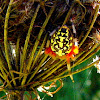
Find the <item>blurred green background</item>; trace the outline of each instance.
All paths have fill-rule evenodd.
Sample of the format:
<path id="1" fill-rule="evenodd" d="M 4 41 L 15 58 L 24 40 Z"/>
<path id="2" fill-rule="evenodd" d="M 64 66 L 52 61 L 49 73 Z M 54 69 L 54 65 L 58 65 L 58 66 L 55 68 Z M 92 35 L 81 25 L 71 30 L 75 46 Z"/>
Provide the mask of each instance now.
<path id="1" fill-rule="evenodd" d="M 43 100 L 100 100 L 100 74 L 97 73 L 97 69 L 94 67 L 91 68 L 86 70 L 82 72 L 75 75 L 74 74 L 74 78 L 75 82 L 73 84 L 69 77 L 68 78 L 64 78 L 63 80 L 64 84 L 63 88 L 55 94 L 53 95 L 55 96 L 51 97 L 47 95 L 44 93 L 40 93 L 40 95 L 42 99 Z"/>
<path id="2" fill-rule="evenodd" d="M 75 80 L 74 84 L 71 80 L 70 77 L 69 77 L 62 79 L 64 84 L 64 85 L 57 93 L 53 95 L 53 97 L 48 96 L 46 93 L 43 93 L 39 92 L 39 94 L 41 98 L 41 100 L 100 100 L 100 74 L 96 72 L 98 71 L 97 70 L 94 66 L 86 70 L 74 75 L 73 78 L 74 76 L 74 82 Z M 95 55 L 80 65 L 76 67 L 81 67 L 79 66 L 83 67 L 85 66 L 89 63 L 90 63 L 94 56 L 95 59 Z M 27 97 L 31 95 L 27 92 L 25 92 L 24 95 L 25 100 L 29 100 L 30 99 Z M 2 90 L 0 93 L 0 97 L 4 96 L 5 94 Z M 58 87 L 51 89 L 51 91 L 57 90 L 55 89 Z M 34 94 L 32 95 L 33 99 L 35 97 Z M 58 85 L 56 86 L 59 86 L 59 82 L 57 82 Z M 96 54 L 100 54 L 100 50 L 99 52 Z M 0 100 L 2 100 L 1 98 Z"/>
<path id="3" fill-rule="evenodd" d="M 74 76 L 74 82 L 75 80 L 74 84 L 71 80 L 70 77 L 69 77 L 62 79 L 64 83 L 64 84 L 63 88 L 51 97 L 44 93 L 40 93 L 40 95 L 42 99 L 43 100 L 100 100 L 100 74 L 98 73 L 97 72 L 97 68 L 95 68 L 94 66 L 86 70 L 74 75 L 73 78 Z M 97 52 L 97 53 L 87 60 L 81 64 L 79 65 L 75 68 L 73 69 L 77 70 L 76 69 L 84 67 L 91 63 L 92 63 L 94 57 L 95 59 L 96 55 L 100 56 L 100 51 Z"/>

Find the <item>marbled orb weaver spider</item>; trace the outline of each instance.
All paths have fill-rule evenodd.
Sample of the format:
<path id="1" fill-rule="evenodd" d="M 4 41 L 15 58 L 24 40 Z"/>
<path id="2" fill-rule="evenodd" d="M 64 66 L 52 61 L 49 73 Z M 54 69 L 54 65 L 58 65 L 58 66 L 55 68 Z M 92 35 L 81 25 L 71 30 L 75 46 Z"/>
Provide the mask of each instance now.
<path id="1" fill-rule="evenodd" d="M 54 35 L 53 33 L 49 35 L 51 35 L 51 40 L 50 45 L 47 49 L 46 47 L 45 54 L 47 54 L 53 58 L 66 59 L 67 63 L 67 67 L 70 73 L 71 70 L 70 65 L 70 57 L 74 62 L 75 58 L 74 55 L 78 54 L 79 52 L 78 43 L 76 37 L 74 38 L 72 34 L 70 32 L 69 28 L 65 25 L 63 25 L 63 26 L 59 28 L 58 32 L 54 32 Z M 76 36 L 76 32 L 74 24 L 72 24 L 73 31 L 75 34 Z M 72 81 L 74 82 L 73 79 L 72 75 L 70 75 Z"/>

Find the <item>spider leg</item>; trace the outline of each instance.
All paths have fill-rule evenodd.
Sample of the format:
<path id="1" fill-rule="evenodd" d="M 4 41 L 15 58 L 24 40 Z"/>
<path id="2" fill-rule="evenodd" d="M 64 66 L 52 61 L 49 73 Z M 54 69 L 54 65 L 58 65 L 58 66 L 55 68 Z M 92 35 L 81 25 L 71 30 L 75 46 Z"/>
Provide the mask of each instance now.
<path id="1" fill-rule="evenodd" d="M 78 42 L 76 36 L 76 29 L 72 19 L 69 20 L 72 22 L 72 27 L 74 35 L 74 37 L 73 42 L 76 44 L 74 45 L 78 47 Z"/>
<path id="2" fill-rule="evenodd" d="M 52 31 L 49 35 L 51 36 L 57 31 L 59 31 L 57 30 L 61 27 L 59 25 L 57 28 Z"/>
<path id="3" fill-rule="evenodd" d="M 71 74 L 71 70 L 70 63 L 70 57 L 73 55 L 67 55 L 66 58 L 67 62 L 67 66 L 69 73 L 70 74 Z M 73 75 L 70 75 L 70 77 L 72 81 L 73 82 L 74 82 Z"/>
<path id="4" fill-rule="evenodd" d="M 75 39 L 76 37 L 76 29 L 72 19 L 69 20 L 72 22 L 72 27 Z"/>
<path id="5" fill-rule="evenodd" d="M 55 51 L 54 53 L 51 49 L 51 47 L 47 48 L 46 47 L 45 54 L 46 54 L 52 57 L 53 58 L 57 57 L 56 56 Z"/>
<path id="6" fill-rule="evenodd" d="M 50 44 L 50 40 L 47 40 L 46 47 L 47 48 L 49 48 Z"/>
<path id="7" fill-rule="evenodd" d="M 71 74 L 71 70 L 70 63 L 67 63 L 67 67 L 69 72 L 69 74 Z M 73 82 L 74 82 L 73 75 L 70 75 L 70 77 L 72 81 Z"/>

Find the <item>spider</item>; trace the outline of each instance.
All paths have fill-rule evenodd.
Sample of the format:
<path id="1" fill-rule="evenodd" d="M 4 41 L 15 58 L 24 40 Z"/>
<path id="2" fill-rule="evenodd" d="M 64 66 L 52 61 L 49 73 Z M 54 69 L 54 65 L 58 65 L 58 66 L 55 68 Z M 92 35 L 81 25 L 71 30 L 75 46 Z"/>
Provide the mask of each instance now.
<path id="1" fill-rule="evenodd" d="M 56 30 L 55 30 L 50 34 L 51 38 L 50 46 L 47 48 L 46 47 L 45 54 L 47 54 L 53 58 L 66 59 L 67 63 L 67 67 L 70 73 L 71 70 L 70 65 L 70 60 L 71 58 L 74 62 L 75 58 L 74 56 L 79 53 L 79 49 L 77 39 L 75 36 L 75 39 L 71 33 L 70 34 L 70 29 L 65 25 L 64 25 L 60 27 L 56 33 Z M 72 24 L 73 32 L 73 34 L 74 32 L 76 36 L 76 33 L 76 32 L 74 24 Z M 70 75 L 72 81 L 74 82 L 72 75 Z"/>

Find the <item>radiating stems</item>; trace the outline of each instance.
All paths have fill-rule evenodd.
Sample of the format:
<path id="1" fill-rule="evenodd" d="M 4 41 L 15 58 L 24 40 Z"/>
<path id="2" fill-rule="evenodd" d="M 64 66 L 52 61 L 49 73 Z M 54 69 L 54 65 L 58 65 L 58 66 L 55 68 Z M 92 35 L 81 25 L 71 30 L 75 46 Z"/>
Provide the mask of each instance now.
<path id="1" fill-rule="evenodd" d="M 40 54 L 40 53 L 42 50 L 44 45 L 45 45 L 45 42 L 47 37 L 47 35 L 45 37 L 43 41 L 43 42 L 35 58 L 35 60 L 33 61 L 33 64 L 32 64 L 31 69 L 29 68 L 29 69 L 27 69 L 30 73 L 31 69 L 33 68 Z M 41 64 L 40 66 L 37 67 L 34 73 L 33 78 L 36 73 L 39 70 L 39 67 L 41 67 L 42 64 L 43 63 L 43 61 L 45 61 L 45 60 L 47 57 L 45 57 L 42 59 L 43 61 L 40 62 Z M 25 82 L 25 81 L 28 75 L 25 75 L 23 82 Z M 44 59 L 44 60 L 43 59 Z"/>
<path id="2" fill-rule="evenodd" d="M 8 44 L 7 38 L 8 32 L 8 22 L 10 14 L 11 8 L 13 1 L 14 0 L 10 0 L 6 14 L 5 18 L 4 29 L 4 40 L 5 54 L 8 65 L 9 69 L 9 72 L 12 68 L 9 55 Z M 13 73 L 10 73 L 12 77 L 13 79 L 14 77 Z M 13 82 L 15 86 L 16 84 L 15 80 L 14 79 Z"/>
<path id="3" fill-rule="evenodd" d="M 88 36 L 93 27 L 94 24 L 98 15 L 99 7 L 99 5 L 96 6 L 96 7 L 94 16 L 90 26 L 85 36 L 79 45 L 80 48 L 81 46 L 84 42 Z"/>
<path id="4" fill-rule="evenodd" d="M 85 70 L 91 67 L 95 64 L 99 62 L 100 60 L 100 59 L 98 60 L 97 61 L 86 66 L 80 69 L 78 69 L 72 73 L 73 74 L 71 75 L 76 74 Z M 67 76 L 68 76 L 70 75 L 65 75 L 58 78 L 63 78 Z"/>
<path id="5" fill-rule="evenodd" d="M 82 60 L 86 57 L 92 52 L 93 52 L 94 48 L 95 50 L 96 48 L 98 45 L 99 44 L 95 44 L 89 51 L 85 53 L 83 57 L 82 57 L 74 64 L 72 68 L 77 65 L 81 63 Z"/>
<path id="6" fill-rule="evenodd" d="M 31 67 L 31 69 L 33 68 L 37 60 L 38 59 L 41 52 L 44 46 L 46 41 L 47 35 L 46 35 L 43 41 L 43 43 L 42 43 L 40 48 L 35 58 Z M 29 72 L 30 68 L 27 69 Z"/>
<path id="7" fill-rule="evenodd" d="M 50 68 L 49 64 L 54 60 L 50 57 L 44 62 L 44 64 L 41 69 L 44 70 L 47 68 Z"/>
<path id="8" fill-rule="evenodd" d="M 29 79 L 28 82 L 28 84 L 31 80 L 33 78 L 40 68 L 43 62 L 47 59 L 48 55 L 45 55 L 45 56 L 37 67 Z"/>
<path id="9" fill-rule="evenodd" d="M 24 61 L 26 58 L 26 54 L 27 50 L 30 37 L 31 33 L 31 32 L 33 28 L 34 23 L 37 16 L 38 10 L 39 12 L 40 5 L 38 3 L 38 5 L 35 12 L 30 24 L 30 25 L 27 36 L 25 42 L 23 52 L 21 59 L 21 63 L 20 70 L 21 73 L 24 65 Z"/>
<path id="10" fill-rule="evenodd" d="M 82 51 L 81 53 L 80 51 L 78 55 L 76 55 L 75 59 L 77 59 L 85 53 L 85 51 Z"/>
<path id="11" fill-rule="evenodd" d="M 60 61 L 60 63 L 59 62 L 56 64 L 51 66 L 50 69 L 47 70 L 42 73 L 43 73 L 36 77 L 36 79 L 41 78 L 43 75 L 46 74 L 46 76 L 43 77 L 43 81 L 45 78 L 50 77 L 51 74 L 56 71 L 58 68 L 61 67 L 62 65 L 64 65 L 65 62 L 66 62 L 66 60 L 63 61 L 63 63 L 61 63 L 62 61 Z M 59 77 L 64 74 L 65 72 L 68 72 L 68 69 L 59 74 L 58 77 Z M 59 66 L 60 63 L 62 64 Z M 55 67 L 55 65 L 58 67 Z M 83 54 L 83 53 L 80 53 Z M 80 56 L 81 56 L 81 55 Z M 58 66 L 57 65 L 58 65 Z M 54 66 L 54 67 L 53 66 Z M 55 68 L 54 68 L 55 67 Z"/>
<path id="12" fill-rule="evenodd" d="M 48 83 L 49 82 L 53 82 L 51 81 L 57 80 L 68 77 L 68 76 L 76 74 L 85 70 L 91 67 L 95 64 L 99 62 L 100 60 L 98 60 L 95 62 L 90 64 L 83 68 L 77 70 L 71 73 L 69 73 L 66 75 L 65 75 L 58 77 L 54 76 L 56 77 L 53 76 L 53 78 L 48 80 L 48 81 L 45 82 L 45 81 L 41 84 L 44 85 Z M 40 83 L 41 83 L 41 82 L 40 81 Z"/>
<path id="13" fill-rule="evenodd" d="M 3 76 L 1 77 L 5 80 L 7 80 L 7 84 L 8 83 L 10 87 L 12 87 L 8 79 L 7 78 L 7 73 L 5 73 L 4 68 L 3 70 L 4 66 L 1 60 L 0 61 L 0 69 Z M 0 76 L 1 76 L 1 75 L 0 74 Z"/>
<path id="14" fill-rule="evenodd" d="M 5 77 L 1 74 L 3 73 L 0 73 L 0 77 L 5 80 Z"/>
<path id="15" fill-rule="evenodd" d="M 99 44 L 100 46 L 100 44 L 96 43 L 96 45 L 92 48 L 93 49 L 89 51 L 93 52 L 89 55 L 88 53 L 88 56 L 79 63 L 79 64 L 86 61 L 87 60 L 91 57 L 96 54 L 96 51 L 97 53 L 99 49 L 100 50 Z M 96 49 L 96 47 L 97 47 L 97 48 Z"/>
<path id="16" fill-rule="evenodd" d="M 29 59 L 29 61 L 27 65 L 27 68 L 25 69 L 30 69 L 32 63 L 34 58 L 35 53 L 41 38 L 41 34 L 42 35 L 47 24 L 55 8 L 55 3 L 54 5 L 51 9 L 43 24 L 41 28 L 37 38 L 33 47 L 33 49 L 31 55 Z M 23 79 L 22 83 L 20 84 L 24 85 L 25 82 L 27 77 L 25 76 Z M 32 78 L 34 75 L 33 73 L 33 75 Z"/>
<path id="17" fill-rule="evenodd" d="M 41 34 L 42 35 L 47 24 L 55 8 L 55 7 L 56 6 L 52 7 L 47 17 L 46 18 L 46 19 L 43 24 L 41 28 L 37 38 L 33 47 L 33 49 L 30 57 L 29 60 L 27 67 L 27 69 L 29 69 L 32 63 L 34 56 L 35 53 L 41 38 Z"/>
<path id="18" fill-rule="evenodd" d="M 6 65 L 6 61 L 2 51 L 0 47 L 0 62 L 2 67 L 4 71 L 8 74 L 8 72 L 6 68 L 4 67 L 8 67 Z"/>
<path id="19" fill-rule="evenodd" d="M 94 55 L 95 55 L 96 52 L 94 52 L 89 55 L 79 63 L 79 64 L 84 62 L 90 58 Z"/>
<path id="20" fill-rule="evenodd" d="M 42 76 L 42 80 L 46 79 L 48 77 L 53 73 L 65 63 L 64 60 L 63 62 L 59 64 L 49 72 L 48 73 L 48 74 L 43 77 Z"/>
<path id="21" fill-rule="evenodd" d="M 49 67 L 51 68 L 49 68 L 45 71 L 36 77 L 36 79 L 38 79 L 42 77 L 44 75 L 48 76 L 46 75 L 51 72 L 52 73 L 51 71 L 54 69 L 56 68 L 54 67 L 58 68 L 55 66 L 59 66 L 57 65 L 61 64 L 62 61 L 58 61 L 60 62 L 54 63 L 54 64 Z M 63 65 L 65 62 L 62 63 L 62 64 Z"/>
<path id="22" fill-rule="evenodd" d="M 4 65 L 5 66 L 7 67 L 6 62 L 7 64 L 6 58 L 5 60 L 5 55 L 3 54 L 4 48 L 4 46 L 0 44 L 0 58 L 2 62 Z M 1 49 L 1 47 L 2 47 L 2 48 Z M 7 73 L 7 70 L 6 71 Z"/>
<path id="23" fill-rule="evenodd" d="M 51 82 L 56 80 L 58 80 L 62 78 L 64 78 L 74 74 L 71 76 L 80 72 L 83 71 L 93 66 L 94 64 L 98 63 L 100 61 L 100 59 L 93 63 L 90 64 L 86 66 L 86 67 L 79 69 L 71 73 L 68 73 L 67 75 L 62 75 L 62 76 L 54 76 L 54 75 L 52 76 L 51 74 L 48 78 L 48 79 L 46 80 L 46 78 L 45 79 L 42 79 L 39 81 L 33 84 L 32 87 L 38 87 L 39 85 L 44 85 L 47 84 L 48 82 Z M 68 70 L 67 71 L 68 71 Z M 50 77 L 51 77 L 51 78 Z M 45 80 L 46 80 L 46 81 Z"/>

